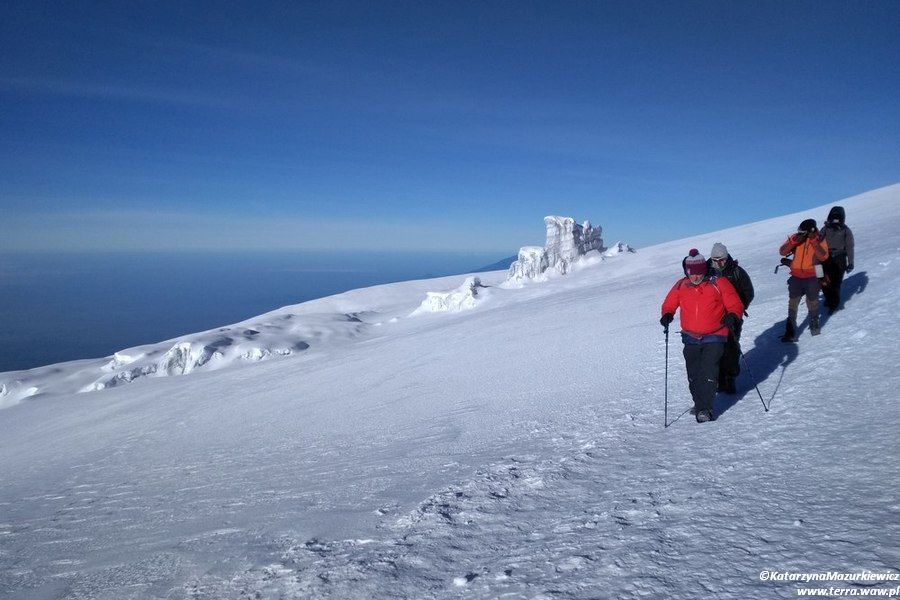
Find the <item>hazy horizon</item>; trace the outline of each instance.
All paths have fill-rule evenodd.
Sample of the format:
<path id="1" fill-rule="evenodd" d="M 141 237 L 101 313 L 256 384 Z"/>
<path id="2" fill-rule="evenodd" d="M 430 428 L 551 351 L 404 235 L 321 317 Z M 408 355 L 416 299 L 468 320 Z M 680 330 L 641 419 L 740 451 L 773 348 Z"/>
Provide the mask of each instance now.
<path id="1" fill-rule="evenodd" d="M 412 279 L 422 279 L 473 271 L 506 257 L 490 254 L 466 253 L 367 253 L 181 252 L 135 253 L 105 252 L 83 253 L 0 253 L 0 320 L 5 326 L 0 332 L 0 346 L 8 350 L 0 355 L 0 372 L 33 368 L 62 361 L 100 357 L 128 347 L 155 342 L 240 321 L 285 306 L 362 287 Z"/>

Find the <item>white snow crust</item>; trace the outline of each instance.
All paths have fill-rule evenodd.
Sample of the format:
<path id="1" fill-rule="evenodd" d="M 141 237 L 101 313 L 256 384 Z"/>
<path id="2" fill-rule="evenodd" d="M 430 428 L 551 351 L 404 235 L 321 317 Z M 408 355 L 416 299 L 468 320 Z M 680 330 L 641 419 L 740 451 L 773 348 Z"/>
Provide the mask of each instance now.
<path id="1" fill-rule="evenodd" d="M 578 267 L 538 285 L 504 289 L 505 270 L 478 275 L 491 293 L 469 310 L 411 317 L 429 291 L 466 289 L 465 276 L 376 286 L 284 308 L 235 325 L 119 352 L 110 357 L 0 374 L 0 567 L 0 596 L 5 599 L 474 598 L 794 598 L 801 587 L 852 587 L 885 591 L 897 584 L 816 585 L 760 580 L 760 572 L 897 572 L 900 565 L 900 460 L 896 357 L 900 276 L 900 184 L 811 210 L 611 256 L 577 261 Z M 701 425 L 693 422 L 680 344 L 675 335 L 668 345 L 668 428 L 662 428 L 667 346 L 658 322 L 661 299 L 681 274 L 681 259 L 692 246 L 706 252 L 721 240 L 752 276 L 757 295 L 743 329 L 744 366 L 736 396 L 717 397 L 718 421 Z M 812 338 L 803 324 L 798 345 L 779 342 L 787 307 L 786 272 L 773 273 L 780 243 L 807 216 L 823 220 L 832 204 L 843 204 L 857 240 L 855 271 L 844 280 L 845 309 L 823 320 L 822 335 Z M 769 410 L 765 413 L 750 372 Z"/>
<path id="2" fill-rule="evenodd" d="M 449 292 L 427 292 L 427 297 L 416 310 L 412 312 L 410 316 L 426 313 L 447 312 L 458 312 L 472 309 L 487 298 L 489 294 L 479 277 L 472 276 L 467 278 L 461 286 Z"/>

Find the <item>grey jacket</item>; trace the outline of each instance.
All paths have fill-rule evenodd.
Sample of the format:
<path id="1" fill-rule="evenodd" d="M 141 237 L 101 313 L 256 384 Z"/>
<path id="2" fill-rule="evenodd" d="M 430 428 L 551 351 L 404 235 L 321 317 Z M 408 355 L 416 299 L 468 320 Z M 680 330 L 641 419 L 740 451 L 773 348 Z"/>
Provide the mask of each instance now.
<path id="1" fill-rule="evenodd" d="M 854 239 L 853 234 L 850 228 L 844 224 L 829 222 L 823 228 L 821 232 L 827 244 L 830 256 L 839 256 L 846 253 L 848 265 L 854 265 Z"/>

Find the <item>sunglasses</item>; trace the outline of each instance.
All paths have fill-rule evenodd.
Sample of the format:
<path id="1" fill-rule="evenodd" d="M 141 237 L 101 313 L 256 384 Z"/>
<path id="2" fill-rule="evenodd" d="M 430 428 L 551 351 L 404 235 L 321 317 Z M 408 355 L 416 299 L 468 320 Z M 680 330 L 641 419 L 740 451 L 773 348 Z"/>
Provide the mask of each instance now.
<path id="1" fill-rule="evenodd" d="M 722 257 L 720 258 L 712 258 L 712 262 L 719 264 L 723 264 L 727 261 L 727 257 Z"/>

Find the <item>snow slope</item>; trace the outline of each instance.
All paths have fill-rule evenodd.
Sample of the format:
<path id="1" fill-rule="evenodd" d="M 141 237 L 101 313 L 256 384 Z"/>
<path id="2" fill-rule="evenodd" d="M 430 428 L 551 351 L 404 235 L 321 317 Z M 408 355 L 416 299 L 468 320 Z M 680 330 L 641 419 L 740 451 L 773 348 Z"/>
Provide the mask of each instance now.
<path id="1" fill-rule="evenodd" d="M 895 308 L 900 286 L 900 184 L 842 201 L 857 239 L 856 271 L 844 282 L 845 309 L 824 320 L 822 335 L 785 346 L 778 341 L 786 311 L 786 273 L 773 274 L 779 244 L 806 216 L 822 220 L 830 206 L 593 261 L 566 276 L 516 289 L 500 288 L 505 272 L 479 275 L 489 292 L 469 311 L 411 315 L 430 292 L 451 292 L 465 277 L 377 286 L 278 310 L 238 325 L 145 348 L 140 359 L 159 365 L 156 351 L 186 343 L 183 359 L 226 337 L 232 343 L 217 347 L 229 369 L 193 368 L 182 377 L 144 376 L 83 394 L 110 360 L 67 363 L 2 376 L 8 405 L 0 414 L 0 596 L 6 598 L 795 598 L 801 583 L 760 581 L 759 571 L 899 572 L 900 518 L 896 343 L 900 330 Z M 743 351 L 770 411 L 766 414 L 745 369 L 737 397 L 719 396 L 717 422 L 698 426 L 686 412 L 690 404 L 678 342 L 669 346 L 669 416 L 675 423 L 663 430 L 664 340 L 658 322 L 660 301 L 680 273 L 680 260 L 691 246 L 705 253 L 720 240 L 752 275 L 758 294 L 744 328 Z M 244 344 L 293 350 L 272 360 L 244 359 Z M 265 344 L 244 337 L 246 329 L 269 333 Z"/>

